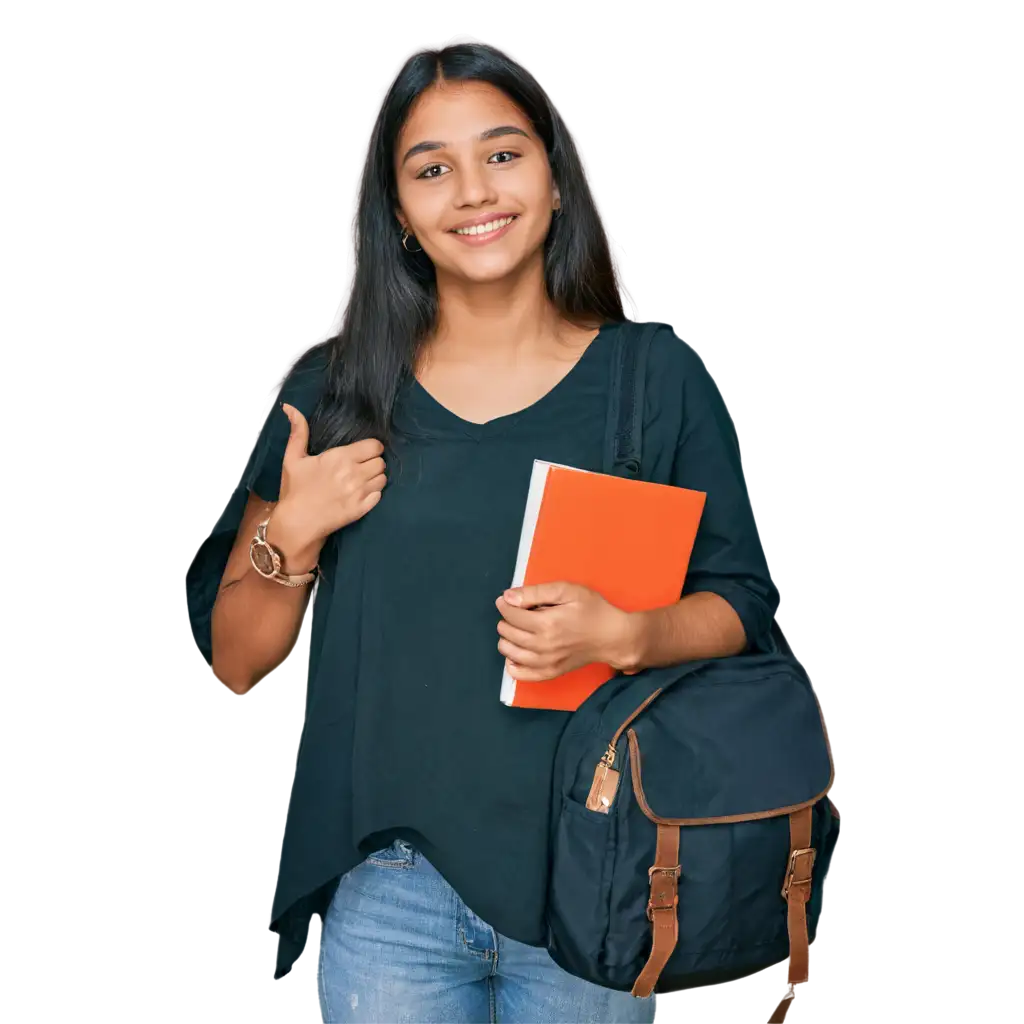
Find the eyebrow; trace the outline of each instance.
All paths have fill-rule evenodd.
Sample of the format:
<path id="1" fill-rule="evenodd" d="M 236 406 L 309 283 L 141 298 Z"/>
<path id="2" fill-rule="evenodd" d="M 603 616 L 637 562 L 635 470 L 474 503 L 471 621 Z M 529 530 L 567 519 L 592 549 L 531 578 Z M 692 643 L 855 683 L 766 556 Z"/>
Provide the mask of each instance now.
<path id="1" fill-rule="evenodd" d="M 486 130 L 477 137 L 480 142 L 506 135 L 517 134 L 529 139 L 527 132 L 517 126 L 505 125 Z M 412 146 L 404 155 L 401 163 L 402 167 L 412 157 L 422 152 L 432 151 L 445 148 L 450 143 L 435 141 L 423 141 Z"/>

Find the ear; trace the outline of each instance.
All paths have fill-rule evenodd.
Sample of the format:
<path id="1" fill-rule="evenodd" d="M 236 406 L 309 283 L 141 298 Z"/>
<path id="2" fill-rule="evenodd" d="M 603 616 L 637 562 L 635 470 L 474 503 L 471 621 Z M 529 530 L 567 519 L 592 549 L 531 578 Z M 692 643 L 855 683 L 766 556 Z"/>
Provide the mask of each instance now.
<path id="1" fill-rule="evenodd" d="M 560 194 L 557 185 L 554 185 L 552 191 L 552 202 L 553 210 L 558 210 L 561 205 Z"/>
<path id="2" fill-rule="evenodd" d="M 408 223 L 401 210 L 396 208 L 394 212 L 397 219 L 403 231 L 408 227 Z"/>

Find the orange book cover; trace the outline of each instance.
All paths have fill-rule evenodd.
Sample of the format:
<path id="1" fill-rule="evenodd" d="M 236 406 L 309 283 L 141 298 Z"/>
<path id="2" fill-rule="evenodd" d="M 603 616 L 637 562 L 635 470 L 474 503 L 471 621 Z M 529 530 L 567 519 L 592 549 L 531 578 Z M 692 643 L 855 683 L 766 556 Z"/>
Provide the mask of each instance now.
<path id="1" fill-rule="evenodd" d="M 627 611 L 649 610 L 679 601 L 707 492 L 579 469 L 534 459 L 512 587 L 564 580 L 584 585 L 600 593 L 607 601 Z M 504 669 L 499 699 L 508 706 L 573 711 L 616 672 L 605 663 L 591 663 L 546 681 L 517 681 Z"/>

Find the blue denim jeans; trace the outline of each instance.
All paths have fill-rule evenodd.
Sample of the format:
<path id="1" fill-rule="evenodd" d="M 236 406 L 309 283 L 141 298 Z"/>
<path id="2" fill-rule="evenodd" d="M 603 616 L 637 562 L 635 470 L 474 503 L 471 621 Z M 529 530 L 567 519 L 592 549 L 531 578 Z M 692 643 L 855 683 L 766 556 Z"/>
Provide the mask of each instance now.
<path id="1" fill-rule="evenodd" d="M 500 934 L 470 910 L 419 849 L 400 839 L 371 855 L 342 877 L 323 923 L 317 981 L 323 1022 L 449 1022 L 546 1024 L 550 1022 L 648 1023 L 655 1019 L 655 994 L 642 999 L 577 978 L 560 968 L 543 948 L 526 945 Z"/>

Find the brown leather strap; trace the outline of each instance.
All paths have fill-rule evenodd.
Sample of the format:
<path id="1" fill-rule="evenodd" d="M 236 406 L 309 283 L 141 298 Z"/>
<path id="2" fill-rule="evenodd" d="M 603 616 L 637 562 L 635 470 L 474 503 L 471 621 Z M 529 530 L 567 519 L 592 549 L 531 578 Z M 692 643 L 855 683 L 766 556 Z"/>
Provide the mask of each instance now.
<path id="1" fill-rule="evenodd" d="M 655 863 L 649 870 L 651 895 L 647 907 L 647 915 L 652 924 L 652 949 L 648 960 L 634 984 L 630 994 L 642 998 L 650 996 L 678 941 L 678 894 L 680 826 L 658 823 Z"/>
<path id="2" fill-rule="evenodd" d="M 788 980 L 791 985 L 807 981 L 808 975 L 809 941 L 806 912 L 806 904 L 811 894 L 811 876 L 816 851 L 810 847 L 812 815 L 811 807 L 806 807 L 790 815 L 790 857 L 782 894 L 788 905 L 788 928 L 790 947 L 790 956 Z"/>
<path id="3" fill-rule="evenodd" d="M 812 807 L 806 807 L 789 815 L 790 831 L 790 853 L 781 896 L 787 901 L 787 920 L 790 951 L 788 980 L 790 988 L 770 1018 L 768 1024 L 782 1024 L 794 998 L 793 986 L 808 979 L 809 939 L 806 911 L 806 904 L 810 897 L 812 872 L 816 851 L 811 846 Z"/>
<path id="4" fill-rule="evenodd" d="M 634 984 L 630 994 L 643 998 L 651 994 L 678 941 L 678 894 L 680 826 L 658 823 L 655 863 L 649 870 L 651 895 L 647 907 L 647 916 L 652 922 L 652 948 L 648 960 Z M 810 899 L 812 871 L 816 852 L 811 846 L 812 808 L 807 807 L 790 814 L 790 853 L 782 894 L 787 903 L 787 920 L 790 948 L 789 985 L 804 982 L 808 979 L 809 939 L 805 904 Z M 772 1022 L 782 1022 L 794 997 L 789 991 L 772 1016 Z"/>

